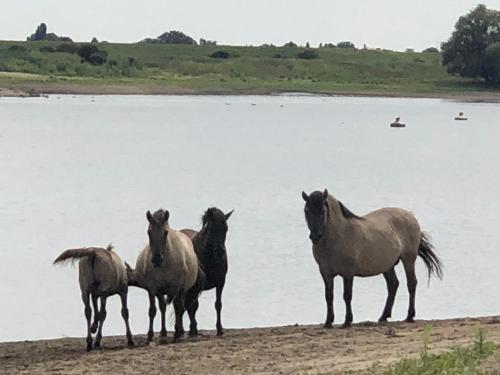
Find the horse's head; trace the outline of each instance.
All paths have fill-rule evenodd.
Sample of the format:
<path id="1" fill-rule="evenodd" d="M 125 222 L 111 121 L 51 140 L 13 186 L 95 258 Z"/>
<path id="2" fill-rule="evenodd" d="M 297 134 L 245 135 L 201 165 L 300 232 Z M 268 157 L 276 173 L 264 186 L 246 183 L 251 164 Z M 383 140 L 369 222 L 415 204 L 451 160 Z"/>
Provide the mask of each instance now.
<path id="1" fill-rule="evenodd" d="M 233 210 L 225 214 L 218 208 L 213 207 L 206 210 L 202 218 L 202 223 L 204 230 L 206 230 L 209 236 L 212 245 L 218 249 L 225 250 L 225 241 L 228 229 L 227 221 L 230 217 L 234 211 Z"/>
<path id="2" fill-rule="evenodd" d="M 315 244 L 321 240 L 327 223 L 328 201 L 327 202 L 328 192 L 325 188 L 325 192 L 315 191 L 308 196 L 305 192 L 302 192 L 302 197 L 306 203 L 304 209 L 306 221 L 310 232 L 309 239 Z"/>
<path id="3" fill-rule="evenodd" d="M 168 227 L 169 211 L 160 209 L 153 214 L 148 210 L 146 216 L 149 223 L 148 232 L 149 239 L 149 243 L 152 255 L 152 262 L 155 267 L 160 267 L 163 261 L 163 255 L 167 251 L 166 247 L 168 231 Z"/>

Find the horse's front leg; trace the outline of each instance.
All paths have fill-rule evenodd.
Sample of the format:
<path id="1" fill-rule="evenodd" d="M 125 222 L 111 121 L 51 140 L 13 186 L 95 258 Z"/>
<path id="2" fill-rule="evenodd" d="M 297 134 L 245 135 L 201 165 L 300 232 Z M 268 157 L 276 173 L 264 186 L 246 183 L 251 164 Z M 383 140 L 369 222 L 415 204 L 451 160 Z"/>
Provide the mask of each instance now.
<path id="1" fill-rule="evenodd" d="M 149 311 L 149 328 L 147 336 L 148 336 L 148 341 L 152 341 L 152 340 L 154 336 L 154 329 L 153 329 L 155 314 L 156 316 L 155 296 L 154 292 L 148 291 L 149 300 L 150 304 Z"/>
<path id="2" fill-rule="evenodd" d="M 175 314 L 175 325 L 174 342 L 177 342 L 184 333 L 183 322 L 183 316 L 185 309 L 185 295 L 183 292 L 178 294 L 173 302 L 174 306 Z"/>
<path id="3" fill-rule="evenodd" d="M 324 324 L 324 328 L 331 328 L 334 321 L 333 298 L 334 282 L 334 278 L 326 273 L 321 272 L 325 287 L 325 297 L 327 308 L 327 313 L 326 320 Z"/>
<path id="4" fill-rule="evenodd" d="M 342 327 L 343 328 L 347 328 L 351 327 L 353 321 L 353 317 L 351 305 L 352 298 L 353 278 L 354 277 L 343 277 L 344 290 L 343 297 L 345 302 L 346 308 L 346 312 L 345 321 Z"/>
<path id="5" fill-rule="evenodd" d="M 157 295 L 158 302 L 161 315 L 161 334 L 160 332 L 161 337 L 165 337 L 167 336 L 166 323 L 166 308 L 167 304 L 164 295 L 160 293 L 160 294 Z"/>
<path id="6" fill-rule="evenodd" d="M 217 316 L 217 321 L 216 325 L 217 333 L 218 336 L 222 336 L 224 332 L 223 329 L 221 321 L 222 300 L 222 292 L 224 287 L 224 283 L 222 283 L 222 285 L 217 286 L 216 289 L 216 300 L 215 305 Z"/>
<path id="7" fill-rule="evenodd" d="M 190 327 L 189 336 L 193 337 L 198 335 L 197 323 L 196 318 L 196 312 L 199 306 L 198 297 L 198 290 L 193 287 L 186 294 L 186 298 L 185 303 L 187 311 L 189 316 L 190 322 Z"/>

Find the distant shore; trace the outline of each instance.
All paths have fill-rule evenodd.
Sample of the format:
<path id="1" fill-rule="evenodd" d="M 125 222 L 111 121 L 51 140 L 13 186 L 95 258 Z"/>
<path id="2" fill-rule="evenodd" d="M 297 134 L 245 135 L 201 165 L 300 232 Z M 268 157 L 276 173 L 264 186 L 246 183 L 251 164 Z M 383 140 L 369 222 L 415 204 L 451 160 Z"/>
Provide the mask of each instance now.
<path id="1" fill-rule="evenodd" d="M 264 96 L 289 95 L 334 96 L 371 97 L 404 98 L 424 98 L 443 99 L 464 102 L 487 102 L 496 103 L 500 102 L 500 92 L 490 91 L 464 92 L 423 93 L 379 91 L 323 91 L 313 92 L 282 90 L 259 89 L 239 90 L 218 89 L 208 90 L 201 90 L 186 88 L 163 86 L 110 85 L 88 85 L 64 84 L 48 85 L 38 84 L 30 86 L 0 86 L 0 97 L 38 97 L 48 95 L 176 95 L 204 95 L 223 96 L 260 95 Z"/>
<path id="2" fill-rule="evenodd" d="M 383 369 L 405 357 L 417 357 L 424 346 L 424 332 L 428 332 L 428 352 L 439 353 L 455 347 L 472 344 L 479 330 L 484 331 L 487 340 L 500 345 L 500 317 L 484 317 L 428 321 L 418 321 L 414 324 L 395 322 L 384 325 L 373 323 L 357 323 L 350 329 L 336 329 L 326 330 L 319 325 L 244 329 L 229 329 L 223 338 L 216 337 L 214 331 L 202 331 L 203 336 L 194 339 L 186 337 L 178 344 L 172 344 L 171 332 L 165 342 L 156 338 L 155 343 L 147 345 L 144 335 L 134 336 L 137 347 L 128 350 L 124 336 L 103 337 L 103 350 L 86 353 L 84 338 L 65 338 L 54 340 L 26 341 L 0 344 L 0 373 L 69 373 L 73 374 L 102 373 L 108 374 L 115 373 L 140 374 L 147 373 L 210 374 L 257 373 L 261 374 L 332 373 L 373 372 L 373 369 Z M 500 357 L 493 356 L 487 367 L 497 373 L 500 369 Z M 82 331 L 84 326 L 84 320 L 82 316 Z M 138 326 L 135 332 L 141 332 Z"/>

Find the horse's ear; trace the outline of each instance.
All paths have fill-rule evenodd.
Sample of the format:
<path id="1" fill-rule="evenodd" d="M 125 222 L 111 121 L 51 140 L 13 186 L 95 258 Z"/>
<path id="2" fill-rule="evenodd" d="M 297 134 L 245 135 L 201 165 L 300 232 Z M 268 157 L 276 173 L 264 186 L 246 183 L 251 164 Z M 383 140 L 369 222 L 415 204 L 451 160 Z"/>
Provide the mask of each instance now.
<path id="1" fill-rule="evenodd" d="M 302 197 L 305 202 L 308 202 L 309 198 L 307 194 L 303 191 L 302 193 Z"/>
<path id="2" fill-rule="evenodd" d="M 163 218 L 165 223 L 168 223 L 168 221 L 170 214 L 168 210 L 165 210 L 164 214 L 164 218 Z"/>
<path id="3" fill-rule="evenodd" d="M 146 214 L 147 219 L 152 225 L 153 221 L 153 217 L 150 211 L 148 210 Z"/>
<path id="4" fill-rule="evenodd" d="M 328 195 L 329 194 L 327 189 L 325 189 L 323 193 L 324 200 L 325 199 L 327 199 Z"/>
<path id="5" fill-rule="evenodd" d="M 226 214 L 225 215 L 226 220 L 228 220 L 230 218 L 234 211 L 234 209 L 232 210 Z"/>

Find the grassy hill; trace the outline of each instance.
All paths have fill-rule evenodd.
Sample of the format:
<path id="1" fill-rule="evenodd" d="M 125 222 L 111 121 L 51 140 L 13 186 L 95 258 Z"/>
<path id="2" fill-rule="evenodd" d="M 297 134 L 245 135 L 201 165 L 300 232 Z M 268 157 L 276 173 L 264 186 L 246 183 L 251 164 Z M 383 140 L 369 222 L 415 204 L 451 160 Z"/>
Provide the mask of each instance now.
<path id="1" fill-rule="evenodd" d="M 460 95 L 471 92 L 483 92 L 485 88 L 471 81 L 448 75 L 440 63 L 440 54 L 332 48 L 313 49 L 320 56 L 315 59 L 298 59 L 297 54 L 305 48 L 281 47 L 250 47 L 149 44 L 144 43 L 126 44 L 97 43 L 98 48 L 107 52 L 107 63 L 96 66 L 83 61 L 76 53 L 54 52 L 62 42 L 17 42 L 1 41 L 0 46 L 0 86 L 25 89 L 32 88 L 47 92 L 169 93 L 174 92 L 215 93 L 251 93 L 294 92 L 420 96 Z M 210 57 L 216 50 L 230 53 L 230 58 L 223 59 Z"/>

